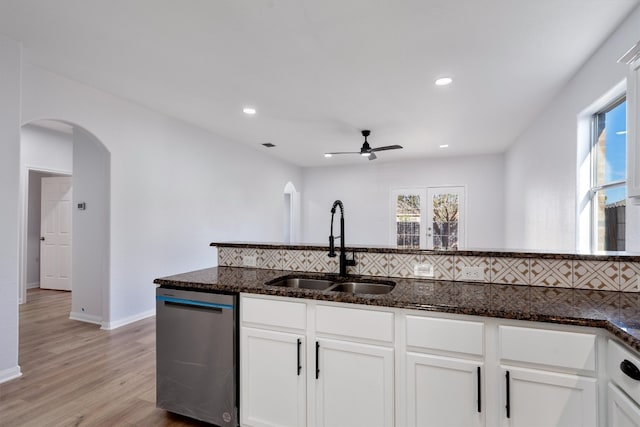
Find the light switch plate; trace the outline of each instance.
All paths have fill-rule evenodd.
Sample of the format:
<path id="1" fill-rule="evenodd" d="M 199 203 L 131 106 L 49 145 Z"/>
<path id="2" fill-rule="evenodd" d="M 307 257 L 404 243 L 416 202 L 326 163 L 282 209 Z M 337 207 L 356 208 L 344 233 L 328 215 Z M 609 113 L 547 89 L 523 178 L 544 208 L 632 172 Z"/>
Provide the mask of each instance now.
<path id="1" fill-rule="evenodd" d="M 420 263 L 422 264 L 414 264 L 414 276 L 419 277 L 434 277 L 434 269 L 432 264 L 424 263 Z"/>
<path id="2" fill-rule="evenodd" d="M 243 266 L 248 267 L 256 267 L 257 262 L 255 254 L 250 256 L 243 256 L 243 260 L 242 262 Z"/>

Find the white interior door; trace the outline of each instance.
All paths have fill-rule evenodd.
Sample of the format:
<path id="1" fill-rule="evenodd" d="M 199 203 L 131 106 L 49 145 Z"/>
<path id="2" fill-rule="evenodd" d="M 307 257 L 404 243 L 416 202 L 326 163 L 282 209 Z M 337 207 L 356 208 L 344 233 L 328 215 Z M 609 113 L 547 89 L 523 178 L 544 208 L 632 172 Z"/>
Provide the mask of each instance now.
<path id="1" fill-rule="evenodd" d="M 42 179 L 41 202 L 41 240 L 40 257 L 41 261 L 40 276 L 40 287 L 49 289 L 66 290 L 70 291 L 72 285 L 71 266 L 72 220 L 72 182 L 71 177 L 48 177 Z"/>

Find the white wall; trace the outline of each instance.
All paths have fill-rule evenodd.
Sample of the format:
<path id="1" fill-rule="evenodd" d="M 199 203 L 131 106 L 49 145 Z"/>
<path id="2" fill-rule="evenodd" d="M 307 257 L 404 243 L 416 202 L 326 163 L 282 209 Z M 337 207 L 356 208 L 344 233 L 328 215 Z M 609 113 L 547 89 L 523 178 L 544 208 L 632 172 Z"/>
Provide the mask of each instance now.
<path id="1" fill-rule="evenodd" d="M 330 221 L 330 210 L 334 200 L 341 199 L 345 207 L 345 224 L 346 244 L 389 245 L 391 220 L 390 191 L 395 188 L 449 186 L 447 185 L 466 186 L 467 230 L 467 248 L 503 248 L 503 155 L 491 155 L 444 158 L 386 163 L 366 162 L 362 165 L 355 165 L 304 169 L 303 205 L 302 210 L 303 242 L 328 244 Z"/>
<path id="2" fill-rule="evenodd" d="M 636 9 L 625 21 L 593 55 L 505 154 L 505 214 L 506 223 L 505 242 L 507 247 L 530 249 L 540 248 L 559 251 L 574 251 L 576 247 L 577 135 L 577 116 L 604 94 L 626 78 L 627 66 L 616 63 L 617 59 L 640 39 L 640 7 Z M 627 251 L 640 251 L 640 216 L 636 205 L 627 208 Z"/>
<path id="3" fill-rule="evenodd" d="M 208 246 L 210 242 L 232 240 L 281 241 L 283 237 L 284 206 L 283 189 L 288 180 L 298 187 L 301 180 L 300 169 L 243 145 L 234 143 L 190 125 L 28 64 L 23 64 L 23 96 L 22 121 L 27 122 L 39 119 L 59 119 L 79 125 L 93 134 L 103 143 L 111 155 L 110 210 L 110 279 L 109 312 L 105 314 L 105 327 L 112 327 L 154 313 L 154 282 L 155 277 L 216 265 L 216 251 Z"/>
<path id="4" fill-rule="evenodd" d="M 81 128 L 73 127 L 73 167 L 72 266 L 72 297 L 71 318 L 90 322 L 103 323 L 104 313 L 108 313 L 110 243 L 109 206 L 109 185 L 110 155 L 103 144 L 92 135 Z M 85 202 L 85 210 L 78 210 L 77 205 Z"/>
<path id="5" fill-rule="evenodd" d="M 27 124 L 21 128 L 21 165 L 23 170 L 29 168 L 71 174 L 73 166 L 73 143 L 71 134 L 45 128 L 31 124 Z"/>
<path id="6" fill-rule="evenodd" d="M 0 250 L 0 383 L 20 375 L 20 369 L 18 365 L 18 245 L 18 196 L 20 153 L 20 63 L 21 49 L 19 44 L 0 35 L 0 116 L 0 198 L 2 202 L 0 206 Z"/>

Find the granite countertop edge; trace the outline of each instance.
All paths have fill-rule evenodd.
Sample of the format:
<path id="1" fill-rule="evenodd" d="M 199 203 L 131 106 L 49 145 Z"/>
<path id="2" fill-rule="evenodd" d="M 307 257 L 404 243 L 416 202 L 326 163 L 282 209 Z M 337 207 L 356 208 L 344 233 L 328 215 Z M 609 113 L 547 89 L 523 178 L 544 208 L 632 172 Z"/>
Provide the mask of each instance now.
<path id="1" fill-rule="evenodd" d="M 609 332 L 633 349 L 640 352 L 640 293 L 570 289 L 547 288 L 532 286 L 440 281 L 434 280 L 357 276 L 357 279 L 379 281 L 386 280 L 396 282 L 396 287 L 387 295 L 357 295 L 345 293 L 270 286 L 264 283 L 282 276 L 292 275 L 309 277 L 328 276 L 321 273 L 298 272 L 238 267 L 213 267 L 155 279 L 153 283 L 165 287 L 196 291 L 213 292 L 248 293 L 395 308 L 516 320 L 520 320 L 599 328 Z"/>

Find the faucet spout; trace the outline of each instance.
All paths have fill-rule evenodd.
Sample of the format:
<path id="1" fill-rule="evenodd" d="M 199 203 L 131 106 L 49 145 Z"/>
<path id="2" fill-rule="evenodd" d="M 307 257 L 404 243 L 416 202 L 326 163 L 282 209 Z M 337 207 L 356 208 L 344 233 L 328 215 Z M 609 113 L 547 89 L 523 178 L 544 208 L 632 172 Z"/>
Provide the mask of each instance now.
<path id="1" fill-rule="evenodd" d="M 350 260 L 347 259 L 345 245 L 344 232 L 344 208 L 343 203 L 339 200 L 335 200 L 331 209 L 331 222 L 329 240 L 329 257 L 336 257 L 335 248 L 335 239 L 340 238 L 339 275 L 343 277 L 347 275 L 347 266 L 356 266 L 355 257 Z M 338 207 L 340 208 L 340 236 L 333 236 L 333 226 L 334 216 Z"/>

